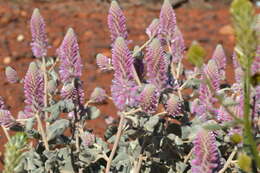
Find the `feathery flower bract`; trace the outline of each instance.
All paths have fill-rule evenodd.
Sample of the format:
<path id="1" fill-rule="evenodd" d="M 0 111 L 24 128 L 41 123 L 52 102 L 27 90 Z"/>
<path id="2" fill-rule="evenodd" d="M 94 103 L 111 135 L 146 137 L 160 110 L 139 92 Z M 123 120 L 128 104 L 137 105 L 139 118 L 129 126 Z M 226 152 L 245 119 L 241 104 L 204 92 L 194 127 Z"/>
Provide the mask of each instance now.
<path id="1" fill-rule="evenodd" d="M 9 110 L 0 109 L 0 125 L 6 128 L 12 127 L 12 126 L 16 124 L 15 120 L 11 114 Z"/>
<path id="2" fill-rule="evenodd" d="M 213 133 L 214 132 L 209 132 L 203 129 L 198 132 L 196 137 L 193 143 L 194 145 L 193 151 L 194 155 L 194 159 L 191 162 L 191 172 L 194 173 L 213 173 L 216 168 L 218 167 L 219 157 L 217 149 L 216 141 L 215 136 Z"/>
<path id="3" fill-rule="evenodd" d="M 169 1 L 170 0 L 164 0 L 163 6 L 162 6 L 160 14 L 160 31 L 159 31 L 162 36 L 163 37 L 167 40 L 169 41 L 172 40 L 174 32 L 175 32 L 176 24 L 176 18 L 175 13 Z"/>
<path id="4" fill-rule="evenodd" d="M 181 61 L 182 60 L 185 48 L 185 46 L 183 36 L 181 32 L 177 26 L 176 27 L 174 31 L 173 36 L 173 37 L 171 41 L 172 58 L 172 61 L 175 63 L 177 63 Z"/>
<path id="5" fill-rule="evenodd" d="M 146 84 L 144 87 L 144 88 L 140 95 L 139 104 L 143 111 L 147 113 L 155 113 L 158 105 L 159 99 L 160 94 L 154 85 L 150 84 Z"/>
<path id="6" fill-rule="evenodd" d="M 34 111 L 41 111 L 44 105 L 44 82 L 43 75 L 40 70 L 36 63 L 32 62 L 30 65 L 28 70 L 24 79 L 24 85 L 25 103 L 29 106 L 31 106 L 31 109 Z"/>
<path id="7" fill-rule="evenodd" d="M 226 56 L 223 48 L 222 45 L 217 45 L 217 47 L 216 47 L 212 57 L 213 61 L 214 59 L 217 65 L 217 67 L 221 76 L 221 79 L 224 79 L 225 77 L 226 60 Z"/>
<path id="8" fill-rule="evenodd" d="M 155 38 L 152 42 L 147 48 L 147 52 L 145 58 L 145 59 L 147 66 L 147 78 L 148 82 L 156 86 L 159 90 L 163 88 L 166 84 L 167 80 L 167 76 L 168 64 L 166 57 L 164 57 L 163 50 L 161 44 L 159 40 Z"/>
<path id="9" fill-rule="evenodd" d="M 15 71 L 12 67 L 8 66 L 7 68 L 6 66 L 5 73 L 6 77 L 8 82 L 13 83 L 17 83 L 19 80 L 16 70 Z"/>
<path id="10" fill-rule="evenodd" d="M 79 51 L 79 48 L 76 36 L 72 28 L 69 28 L 60 47 L 58 48 L 57 52 L 60 59 L 60 67 L 59 71 L 62 82 L 65 83 L 70 81 L 74 78 L 78 78 L 81 76 L 82 72 L 82 66 L 81 59 Z"/>
<path id="11" fill-rule="evenodd" d="M 181 102 L 178 96 L 174 94 L 170 94 L 165 106 L 166 109 L 165 109 L 168 114 L 172 116 L 174 116 L 178 115 L 181 111 Z"/>
<path id="12" fill-rule="evenodd" d="M 40 10 L 36 8 L 33 12 L 30 23 L 30 27 L 32 36 L 32 41 L 31 45 L 33 54 L 36 58 L 41 58 L 46 56 L 47 54 L 48 43 L 47 36 L 45 29 L 45 24 L 44 20 L 39 11 Z"/>
<path id="13" fill-rule="evenodd" d="M 106 91 L 103 89 L 99 87 L 96 87 L 92 93 L 91 94 L 90 98 L 91 102 L 97 103 L 101 103 L 104 102 L 107 97 Z"/>
<path id="14" fill-rule="evenodd" d="M 149 37 L 150 39 L 155 37 L 159 34 L 160 24 L 159 19 L 154 19 L 151 23 L 146 29 L 146 33 Z"/>
<path id="15" fill-rule="evenodd" d="M 118 37 L 122 37 L 126 40 L 128 36 L 126 21 L 126 17 L 124 16 L 123 12 L 120 8 L 118 4 L 115 0 L 113 0 L 110 7 L 108 17 L 108 25 L 111 35 L 111 39 L 113 44 L 114 43 Z"/>
<path id="16" fill-rule="evenodd" d="M 96 58 L 96 62 L 99 68 L 103 71 L 108 71 L 112 69 L 113 69 L 111 62 L 111 59 L 104 55 L 99 53 L 100 54 L 97 54 Z"/>

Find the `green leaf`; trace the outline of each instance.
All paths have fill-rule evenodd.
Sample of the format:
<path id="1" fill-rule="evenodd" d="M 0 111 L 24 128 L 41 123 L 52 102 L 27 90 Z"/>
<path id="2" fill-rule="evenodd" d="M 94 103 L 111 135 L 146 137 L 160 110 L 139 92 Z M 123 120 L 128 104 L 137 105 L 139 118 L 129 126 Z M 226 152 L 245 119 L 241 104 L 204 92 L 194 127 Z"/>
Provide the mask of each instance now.
<path id="1" fill-rule="evenodd" d="M 206 55 L 206 53 L 205 49 L 201 46 L 200 45 L 198 42 L 194 41 L 189 49 L 187 54 L 188 60 L 189 62 L 198 67 L 201 67 L 203 64 L 203 60 Z"/>
<path id="2" fill-rule="evenodd" d="M 92 106 L 91 106 L 87 108 L 87 119 L 92 120 L 98 118 L 100 115 L 101 114 L 99 109 L 96 108 L 98 107 Z"/>
<path id="3" fill-rule="evenodd" d="M 159 116 L 152 116 L 144 125 L 144 127 L 147 131 L 152 132 L 154 131 L 154 127 L 158 124 L 159 120 Z"/>
<path id="4" fill-rule="evenodd" d="M 69 126 L 69 120 L 63 119 L 58 120 L 56 121 L 47 128 L 47 140 L 49 141 L 57 137 L 58 136 L 62 135 L 64 132 Z"/>

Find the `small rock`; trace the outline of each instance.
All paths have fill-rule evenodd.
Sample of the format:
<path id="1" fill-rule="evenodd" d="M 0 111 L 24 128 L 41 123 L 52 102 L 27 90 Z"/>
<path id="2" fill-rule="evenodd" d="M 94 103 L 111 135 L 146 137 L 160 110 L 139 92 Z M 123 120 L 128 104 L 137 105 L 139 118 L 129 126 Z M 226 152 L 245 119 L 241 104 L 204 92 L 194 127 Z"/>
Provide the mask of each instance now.
<path id="1" fill-rule="evenodd" d="M 20 42 L 22 42 L 24 40 L 24 36 L 21 34 L 20 33 L 17 37 L 17 41 Z"/>
<path id="2" fill-rule="evenodd" d="M 10 64 L 11 62 L 11 57 L 8 56 L 3 58 L 3 63 L 6 64 Z"/>
<path id="3" fill-rule="evenodd" d="M 221 27 L 219 31 L 220 34 L 225 35 L 233 35 L 234 33 L 234 31 L 231 25 L 226 25 L 222 27 Z"/>

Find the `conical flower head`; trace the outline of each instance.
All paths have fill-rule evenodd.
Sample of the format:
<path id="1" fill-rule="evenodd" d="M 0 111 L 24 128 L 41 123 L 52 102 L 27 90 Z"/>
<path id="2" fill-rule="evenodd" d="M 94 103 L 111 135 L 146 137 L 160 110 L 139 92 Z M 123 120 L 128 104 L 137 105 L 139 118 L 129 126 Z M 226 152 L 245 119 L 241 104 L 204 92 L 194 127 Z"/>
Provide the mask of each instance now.
<path id="1" fill-rule="evenodd" d="M 205 77 L 208 77 L 205 79 L 209 79 L 210 82 L 213 87 L 216 91 L 219 90 L 220 86 L 221 77 L 219 68 L 218 67 L 217 62 L 213 59 L 211 59 L 205 67 L 204 65 L 204 73 Z"/>
<path id="2" fill-rule="evenodd" d="M 7 68 L 6 66 L 5 73 L 6 77 L 8 81 L 8 82 L 13 83 L 17 83 L 19 80 L 16 70 L 15 71 L 12 67 L 8 66 Z"/>
<path id="3" fill-rule="evenodd" d="M 159 19 L 154 19 L 148 27 L 147 26 L 146 33 L 149 37 L 149 38 L 153 38 L 157 36 L 159 34 L 160 24 Z"/>
<path id="4" fill-rule="evenodd" d="M 185 48 L 185 46 L 183 36 L 181 32 L 177 26 L 176 27 L 174 31 L 173 36 L 173 37 L 171 41 L 172 58 L 172 61 L 175 63 L 177 63 L 181 61 L 182 60 Z"/>
<path id="5" fill-rule="evenodd" d="M 0 109 L 0 125 L 6 128 L 12 127 L 12 126 L 16 124 L 15 120 L 12 116 L 9 110 L 6 110 Z"/>
<path id="6" fill-rule="evenodd" d="M 126 22 L 126 18 L 123 13 L 123 12 L 120 8 L 118 4 L 115 0 L 113 0 L 110 7 L 108 17 L 108 25 L 111 35 L 112 44 L 118 37 L 122 37 L 125 39 L 127 39 L 128 36 Z"/>
<path id="7" fill-rule="evenodd" d="M 114 69 L 114 77 L 116 78 L 132 80 L 133 78 L 133 70 L 132 72 L 133 64 L 134 60 L 130 51 L 127 46 L 126 42 L 125 41 L 122 37 L 118 37 L 113 47 L 112 52 L 112 62 Z"/>
<path id="8" fill-rule="evenodd" d="M 71 83 L 67 83 L 62 87 L 61 92 L 61 97 L 64 99 L 72 100 L 75 105 L 83 105 L 84 103 L 84 91 L 81 83 L 80 82 L 76 83 L 72 82 Z"/>
<path id="9" fill-rule="evenodd" d="M 35 111 L 39 111 L 43 108 L 44 102 L 44 83 L 43 76 L 41 72 L 36 63 L 32 62 L 29 67 L 24 79 L 24 86 L 25 102 L 28 106 L 32 106 Z"/>
<path id="10" fill-rule="evenodd" d="M 37 58 L 41 58 L 46 56 L 47 54 L 48 42 L 47 35 L 45 29 L 45 24 L 44 20 L 39 11 L 40 10 L 36 8 L 33 12 L 30 23 L 30 27 L 32 36 L 32 43 L 31 43 L 33 55 Z"/>
<path id="11" fill-rule="evenodd" d="M 168 62 L 166 58 L 165 56 L 164 58 L 163 50 L 159 40 L 158 39 L 154 39 L 151 44 L 147 47 L 147 52 L 145 58 L 146 63 L 147 67 L 147 78 L 148 82 L 156 86 L 159 90 L 163 88 L 166 84 L 167 80 L 167 76 Z"/>
<path id="12" fill-rule="evenodd" d="M 4 100 L 0 95 L 0 109 L 6 109 L 5 102 L 4 104 Z"/>
<path id="13" fill-rule="evenodd" d="M 177 114 L 181 113 L 181 102 L 178 96 L 174 94 L 170 94 L 165 106 L 166 110 L 166 111 L 169 115 L 174 116 L 179 115 Z"/>
<path id="14" fill-rule="evenodd" d="M 133 64 L 134 60 L 130 51 L 127 46 L 126 42 L 125 41 L 122 37 L 118 37 L 113 46 L 112 53 L 112 62 L 114 70 L 114 78 L 112 81 L 111 91 L 113 100 L 118 109 L 122 110 L 126 108 L 128 106 L 132 107 L 137 105 L 137 91 L 138 87 L 135 82 L 133 78 L 133 73 L 132 69 L 134 68 Z"/>
<path id="15" fill-rule="evenodd" d="M 215 60 L 215 61 L 217 65 L 217 67 L 221 76 L 221 79 L 224 79 L 225 77 L 226 60 L 226 56 L 223 48 L 222 45 L 217 45 L 217 46 L 213 54 L 212 59 Z"/>
<path id="16" fill-rule="evenodd" d="M 194 173 L 213 173 L 214 171 L 218 166 L 219 161 L 219 157 L 217 149 L 216 141 L 215 136 L 213 133 L 214 132 L 209 132 L 203 129 L 198 132 L 196 137 L 193 143 L 194 145 L 193 151 L 194 157 L 194 158 L 191 162 L 191 172 Z"/>
<path id="17" fill-rule="evenodd" d="M 165 39 L 169 41 L 172 40 L 173 36 L 176 26 L 176 18 L 175 13 L 169 1 L 170 0 L 164 0 L 163 6 L 162 6 L 160 14 L 160 33 Z"/>
<path id="18" fill-rule="evenodd" d="M 82 65 L 81 60 L 78 43 L 77 40 L 76 35 L 73 30 L 72 28 L 69 28 L 60 47 L 58 48 L 57 52 L 60 59 L 60 67 L 59 71 L 62 82 L 65 83 L 70 81 L 75 78 L 79 78 L 81 76 L 82 72 Z"/>
<path id="19" fill-rule="evenodd" d="M 106 91 L 103 89 L 99 87 L 96 87 L 92 93 L 91 94 L 90 98 L 91 102 L 97 103 L 101 103 L 105 101 L 107 97 Z"/>
<path id="20" fill-rule="evenodd" d="M 108 71 L 113 69 L 111 62 L 111 59 L 106 56 L 102 54 L 97 54 L 96 58 L 96 62 L 99 68 L 103 71 Z"/>
<path id="21" fill-rule="evenodd" d="M 150 84 L 146 84 L 143 90 L 140 95 L 139 104 L 143 111 L 147 113 L 155 113 L 158 105 L 160 94 L 154 85 Z"/>

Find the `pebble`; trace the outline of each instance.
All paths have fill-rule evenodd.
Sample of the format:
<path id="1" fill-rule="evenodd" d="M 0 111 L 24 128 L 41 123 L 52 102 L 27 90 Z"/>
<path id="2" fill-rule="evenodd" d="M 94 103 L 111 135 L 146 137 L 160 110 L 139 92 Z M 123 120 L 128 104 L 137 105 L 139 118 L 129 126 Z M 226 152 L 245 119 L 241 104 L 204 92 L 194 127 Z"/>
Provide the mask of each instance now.
<path id="1" fill-rule="evenodd" d="M 21 34 L 20 33 L 17 37 L 17 41 L 20 42 L 22 42 L 24 40 L 24 36 Z"/>
<path id="2" fill-rule="evenodd" d="M 3 63 L 6 64 L 10 64 L 11 62 L 11 57 L 8 56 L 3 58 Z"/>

